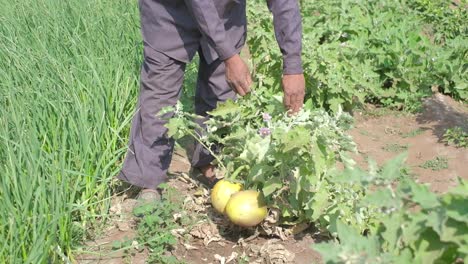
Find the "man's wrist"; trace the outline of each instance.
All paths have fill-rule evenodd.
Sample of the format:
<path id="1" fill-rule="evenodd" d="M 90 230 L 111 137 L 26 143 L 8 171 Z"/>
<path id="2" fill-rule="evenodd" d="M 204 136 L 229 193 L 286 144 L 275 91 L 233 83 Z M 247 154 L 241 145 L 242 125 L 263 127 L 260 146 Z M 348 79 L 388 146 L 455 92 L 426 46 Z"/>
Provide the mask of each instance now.
<path id="1" fill-rule="evenodd" d="M 300 55 L 290 55 L 288 56 L 284 56 L 283 59 L 283 74 L 286 75 L 299 74 L 303 74 L 302 60 Z"/>
<path id="2" fill-rule="evenodd" d="M 224 62 L 225 64 L 229 64 L 237 60 L 239 56 L 236 52 L 235 54 L 234 54 L 231 56 L 225 59 Z"/>
<path id="3" fill-rule="evenodd" d="M 218 56 L 221 61 L 225 61 L 237 55 L 237 50 L 229 44 L 223 43 L 222 43 L 220 47 L 219 45 L 216 49 L 217 54 L 218 52 Z"/>

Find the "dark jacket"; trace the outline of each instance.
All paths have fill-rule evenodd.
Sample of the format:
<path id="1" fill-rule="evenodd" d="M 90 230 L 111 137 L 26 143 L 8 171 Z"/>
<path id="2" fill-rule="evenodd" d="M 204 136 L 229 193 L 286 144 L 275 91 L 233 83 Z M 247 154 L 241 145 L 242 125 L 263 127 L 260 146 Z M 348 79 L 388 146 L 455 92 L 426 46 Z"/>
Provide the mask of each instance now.
<path id="1" fill-rule="evenodd" d="M 142 31 L 145 44 L 179 61 L 187 62 L 191 60 L 197 51 L 201 47 L 204 56 L 208 63 L 218 59 L 224 60 L 239 52 L 246 40 L 246 0 L 140 0 L 140 6 Z M 284 74 L 302 73 L 301 58 L 301 48 L 302 28 L 298 0 L 265 0 L 274 18 L 275 35 L 284 58 Z"/>

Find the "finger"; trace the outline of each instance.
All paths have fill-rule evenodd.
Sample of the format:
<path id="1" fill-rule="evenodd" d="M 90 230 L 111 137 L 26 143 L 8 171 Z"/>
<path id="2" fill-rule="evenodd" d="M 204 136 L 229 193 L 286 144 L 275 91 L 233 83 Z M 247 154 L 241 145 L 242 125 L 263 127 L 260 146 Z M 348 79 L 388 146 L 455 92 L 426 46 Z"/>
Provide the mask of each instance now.
<path id="1" fill-rule="evenodd" d="M 289 110 L 290 110 L 291 106 L 291 99 L 289 95 L 285 94 L 284 93 L 283 103 L 286 109 Z"/>
<path id="2" fill-rule="evenodd" d="M 293 102 L 294 100 L 293 107 L 293 112 L 295 113 L 299 112 L 299 111 L 301 107 L 300 96 L 299 94 L 295 94 L 293 97 Z"/>
<path id="3" fill-rule="evenodd" d="M 246 95 L 245 94 L 242 88 L 240 88 L 240 86 L 236 83 L 238 82 L 232 81 L 228 81 L 228 84 L 232 90 L 236 92 L 238 94 L 242 96 Z"/>
<path id="4" fill-rule="evenodd" d="M 290 105 L 289 109 L 288 114 L 291 115 L 295 114 L 296 110 L 295 96 L 294 95 L 290 95 Z"/>
<path id="5" fill-rule="evenodd" d="M 241 87 L 245 93 L 246 94 L 250 92 L 250 88 L 248 82 L 246 81 L 241 83 Z"/>
<path id="6" fill-rule="evenodd" d="M 250 88 L 252 84 L 253 83 L 252 78 L 249 72 L 247 75 L 247 83 L 249 87 Z"/>
<path id="7" fill-rule="evenodd" d="M 235 86 L 235 91 L 241 96 L 245 96 L 246 94 L 246 93 L 241 85 L 237 83 Z"/>

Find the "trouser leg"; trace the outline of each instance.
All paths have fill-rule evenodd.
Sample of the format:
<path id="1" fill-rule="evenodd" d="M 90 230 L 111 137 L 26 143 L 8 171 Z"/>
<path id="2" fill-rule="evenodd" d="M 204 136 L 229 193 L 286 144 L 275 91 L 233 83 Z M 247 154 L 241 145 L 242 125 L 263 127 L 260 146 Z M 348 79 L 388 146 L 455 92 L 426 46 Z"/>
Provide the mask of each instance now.
<path id="1" fill-rule="evenodd" d="M 144 188 L 155 189 L 158 185 L 166 180 L 166 174 L 171 161 L 174 144 L 173 140 L 167 137 L 167 130 L 164 126 L 167 122 L 163 119 L 171 116 L 171 113 L 163 117 L 156 116 L 162 108 L 168 106 L 174 106 L 177 102 L 179 98 L 183 81 L 185 67 L 185 63 L 173 59 L 148 47 L 145 47 L 144 61 L 141 70 L 140 92 L 136 112 L 132 122 L 128 151 L 121 171 L 118 178 L 131 184 Z"/>
<path id="2" fill-rule="evenodd" d="M 216 108 L 217 103 L 236 98 L 236 94 L 229 86 L 225 77 L 225 67 L 224 62 L 217 60 L 209 64 L 204 59 L 203 54 L 199 51 L 200 62 L 199 64 L 197 84 L 195 94 L 195 114 L 208 118 L 207 113 L 208 112 Z M 206 149 L 201 144 L 196 144 L 192 159 L 192 167 L 201 167 L 209 164 L 214 159 Z M 202 124 L 204 120 L 199 120 L 199 123 Z"/>

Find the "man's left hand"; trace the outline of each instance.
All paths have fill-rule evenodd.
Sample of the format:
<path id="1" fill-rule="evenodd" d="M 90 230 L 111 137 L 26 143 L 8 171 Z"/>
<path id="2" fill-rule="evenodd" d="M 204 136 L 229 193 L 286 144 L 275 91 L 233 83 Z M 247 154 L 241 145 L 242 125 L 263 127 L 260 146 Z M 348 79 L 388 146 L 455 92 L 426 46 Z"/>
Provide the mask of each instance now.
<path id="1" fill-rule="evenodd" d="M 286 108 L 291 114 L 295 114 L 302 108 L 304 100 L 305 92 L 305 80 L 303 74 L 291 74 L 289 75 L 284 75 L 282 79 L 282 83 L 284 94 L 284 98 L 283 102 Z"/>

